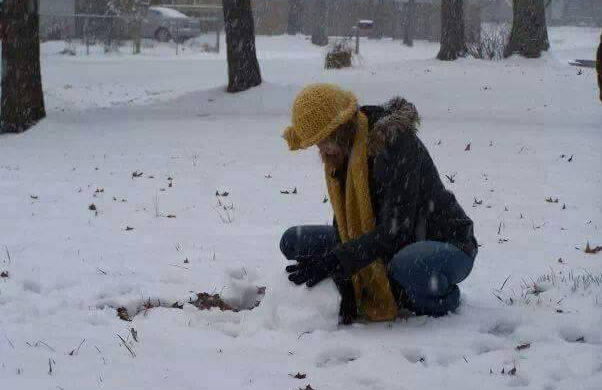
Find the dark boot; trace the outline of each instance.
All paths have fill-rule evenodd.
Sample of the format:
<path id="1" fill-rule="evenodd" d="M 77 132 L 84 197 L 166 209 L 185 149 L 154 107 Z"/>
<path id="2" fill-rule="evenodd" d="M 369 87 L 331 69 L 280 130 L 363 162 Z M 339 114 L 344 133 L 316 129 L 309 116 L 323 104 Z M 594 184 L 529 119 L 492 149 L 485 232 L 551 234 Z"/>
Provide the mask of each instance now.
<path id="1" fill-rule="evenodd" d="M 427 315 L 433 317 L 439 317 L 444 316 L 450 312 L 454 312 L 459 307 L 460 299 L 460 291 L 458 285 L 453 285 L 450 289 L 449 293 L 440 297 L 431 297 L 411 296 L 408 300 L 408 304 L 417 316 Z"/>

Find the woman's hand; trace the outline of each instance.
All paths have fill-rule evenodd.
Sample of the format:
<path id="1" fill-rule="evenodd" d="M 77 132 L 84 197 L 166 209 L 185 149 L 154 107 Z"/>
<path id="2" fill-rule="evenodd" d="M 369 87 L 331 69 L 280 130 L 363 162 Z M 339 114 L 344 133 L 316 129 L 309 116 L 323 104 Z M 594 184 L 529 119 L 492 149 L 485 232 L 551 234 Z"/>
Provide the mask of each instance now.
<path id="1" fill-rule="evenodd" d="M 341 267 L 340 262 L 333 252 L 325 255 L 301 262 L 294 265 L 287 266 L 286 270 L 289 274 L 288 279 L 292 282 L 298 285 L 305 284 L 309 287 L 312 287 L 339 271 Z"/>

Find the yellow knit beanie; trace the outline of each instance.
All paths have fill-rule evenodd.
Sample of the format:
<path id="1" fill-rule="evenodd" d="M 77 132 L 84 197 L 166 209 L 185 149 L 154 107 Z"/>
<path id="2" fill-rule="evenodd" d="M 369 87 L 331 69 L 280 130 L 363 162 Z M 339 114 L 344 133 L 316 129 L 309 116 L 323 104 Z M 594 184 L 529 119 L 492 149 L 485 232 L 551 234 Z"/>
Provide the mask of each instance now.
<path id="1" fill-rule="evenodd" d="M 305 149 L 322 141 L 341 125 L 351 120 L 358 110 L 357 100 L 353 93 L 343 90 L 336 85 L 328 84 L 315 84 L 305 87 L 295 98 L 292 109 L 292 125 L 285 130 L 283 136 L 287 142 L 290 150 Z"/>

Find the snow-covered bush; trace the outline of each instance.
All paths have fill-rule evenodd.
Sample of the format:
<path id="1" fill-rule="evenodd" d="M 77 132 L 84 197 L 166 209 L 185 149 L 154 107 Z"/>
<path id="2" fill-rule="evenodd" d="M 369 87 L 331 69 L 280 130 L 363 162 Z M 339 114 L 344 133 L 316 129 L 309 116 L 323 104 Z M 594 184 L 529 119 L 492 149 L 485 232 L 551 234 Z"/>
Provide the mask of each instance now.
<path id="1" fill-rule="evenodd" d="M 494 60 L 499 60 L 503 59 L 504 50 L 508 41 L 510 33 L 510 24 L 506 23 L 499 24 L 484 24 L 482 27 L 480 41 L 467 43 L 468 54 L 477 59 Z"/>
<path id="2" fill-rule="evenodd" d="M 351 41 L 348 37 L 334 42 L 329 49 L 326 56 L 325 65 L 325 69 L 338 69 L 347 67 L 351 67 L 352 63 L 353 53 L 351 46 Z"/>

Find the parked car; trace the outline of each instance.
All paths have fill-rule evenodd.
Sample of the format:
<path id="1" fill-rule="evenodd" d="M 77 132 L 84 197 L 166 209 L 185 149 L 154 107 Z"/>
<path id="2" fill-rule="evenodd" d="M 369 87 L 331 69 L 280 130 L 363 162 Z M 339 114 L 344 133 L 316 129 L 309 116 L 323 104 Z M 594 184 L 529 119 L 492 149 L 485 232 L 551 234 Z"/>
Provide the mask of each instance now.
<path id="1" fill-rule="evenodd" d="M 199 36 L 201 33 L 200 21 L 194 19 L 176 10 L 164 7 L 150 7 L 142 24 L 142 29 L 141 34 L 143 38 L 148 38 L 155 39 L 162 42 L 167 42 L 173 39 L 179 41 L 181 41 Z"/>

